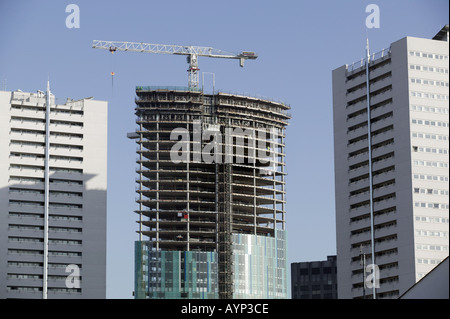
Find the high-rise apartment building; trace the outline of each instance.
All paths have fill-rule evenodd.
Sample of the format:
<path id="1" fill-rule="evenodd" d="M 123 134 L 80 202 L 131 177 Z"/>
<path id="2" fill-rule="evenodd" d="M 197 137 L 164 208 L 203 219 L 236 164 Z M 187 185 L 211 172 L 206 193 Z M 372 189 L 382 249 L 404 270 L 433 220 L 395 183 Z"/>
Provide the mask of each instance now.
<path id="1" fill-rule="evenodd" d="M 94 100 L 90 98 L 75 101 L 70 99 L 59 105 L 48 87 L 47 92 L 26 93 L 19 90 L 10 92 L 0 90 L 0 298 L 106 298 L 106 217 L 107 161 L 107 102 Z"/>
<path id="2" fill-rule="evenodd" d="M 135 138 L 138 146 L 137 191 L 140 240 L 136 242 L 135 298 L 287 298 L 287 249 L 285 227 L 285 129 L 288 123 L 290 107 L 284 104 L 263 99 L 225 93 L 205 94 L 196 88 L 176 87 L 136 87 L 136 112 L 138 129 L 128 137 Z"/>
<path id="3" fill-rule="evenodd" d="M 370 55 L 369 64 L 365 60 L 351 65 L 345 65 L 333 71 L 333 89 L 335 173 L 338 291 L 339 298 L 361 298 L 364 294 L 368 298 L 373 298 L 374 284 L 377 298 L 396 298 L 426 274 L 449 254 L 449 50 L 447 25 L 432 39 L 406 37 L 391 44 L 389 49 Z M 379 272 L 378 281 L 368 282 L 366 275 L 377 274 L 370 268 L 363 272 L 362 255 L 366 257 L 366 265 L 375 264 Z"/>

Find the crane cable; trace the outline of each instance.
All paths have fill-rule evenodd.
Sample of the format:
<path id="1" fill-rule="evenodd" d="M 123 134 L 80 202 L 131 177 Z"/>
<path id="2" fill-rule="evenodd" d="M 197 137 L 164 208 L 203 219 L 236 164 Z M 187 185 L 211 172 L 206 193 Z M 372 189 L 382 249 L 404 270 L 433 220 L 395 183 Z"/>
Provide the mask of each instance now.
<path id="1" fill-rule="evenodd" d="M 111 72 L 111 81 L 112 93 L 114 89 L 114 72 Z"/>
<path id="2" fill-rule="evenodd" d="M 111 60 L 112 70 L 114 70 L 114 57 L 113 59 L 114 53 L 117 49 L 116 47 L 112 47 L 112 45 L 109 49 L 110 53 L 111 51 L 112 56 Z M 114 78 L 115 72 L 113 71 L 110 72 L 111 76 L 111 86 L 112 94 L 113 96 L 114 86 Z"/>

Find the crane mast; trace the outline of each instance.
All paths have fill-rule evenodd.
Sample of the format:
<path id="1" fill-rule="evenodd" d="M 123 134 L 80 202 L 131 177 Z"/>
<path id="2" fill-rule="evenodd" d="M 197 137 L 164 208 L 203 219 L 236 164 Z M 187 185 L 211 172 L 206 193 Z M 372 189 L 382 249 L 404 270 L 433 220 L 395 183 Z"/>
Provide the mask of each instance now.
<path id="1" fill-rule="evenodd" d="M 188 73 L 188 88 L 199 88 L 199 80 L 198 71 L 200 70 L 198 66 L 198 57 L 201 56 L 215 58 L 238 59 L 241 67 L 244 67 L 244 61 L 248 59 L 256 59 L 258 55 L 254 52 L 246 51 L 239 53 L 232 53 L 216 49 L 209 47 L 156 44 L 129 42 L 106 41 L 94 40 L 92 46 L 94 48 L 108 50 L 113 53 L 116 51 L 126 51 L 148 53 L 186 55 L 189 66 Z"/>

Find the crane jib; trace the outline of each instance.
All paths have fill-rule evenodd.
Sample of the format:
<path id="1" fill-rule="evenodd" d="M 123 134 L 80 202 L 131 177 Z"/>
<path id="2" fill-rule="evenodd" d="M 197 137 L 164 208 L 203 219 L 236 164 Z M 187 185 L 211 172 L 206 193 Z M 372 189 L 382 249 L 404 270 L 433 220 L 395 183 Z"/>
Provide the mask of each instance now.
<path id="1" fill-rule="evenodd" d="M 238 59 L 242 68 L 244 64 L 244 60 L 249 59 L 255 60 L 258 57 L 256 53 L 251 51 L 244 51 L 237 54 L 215 49 L 211 47 L 191 46 L 171 45 L 130 42 L 104 41 L 98 40 L 94 40 L 92 46 L 94 49 L 105 49 L 113 53 L 117 51 L 126 51 L 146 53 L 166 54 L 183 55 L 188 55 L 188 63 L 190 64 L 189 73 L 189 87 L 198 87 L 198 77 L 197 73 L 199 69 L 197 63 L 197 57 L 200 56 L 214 58 Z"/>

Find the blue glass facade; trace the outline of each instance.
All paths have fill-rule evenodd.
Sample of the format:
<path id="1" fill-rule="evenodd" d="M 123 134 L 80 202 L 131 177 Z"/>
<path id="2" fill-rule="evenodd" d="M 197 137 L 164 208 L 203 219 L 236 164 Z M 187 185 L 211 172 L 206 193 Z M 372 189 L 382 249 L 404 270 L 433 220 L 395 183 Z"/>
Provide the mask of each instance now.
<path id="1" fill-rule="evenodd" d="M 189 251 L 149 251 L 147 242 L 137 241 L 135 244 L 136 250 L 135 261 L 136 259 L 135 272 L 135 298 L 168 299 L 218 299 L 218 288 L 217 253 L 213 252 Z"/>
<path id="2" fill-rule="evenodd" d="M 274 237 L 263 236 L 244 234 L 233 234 L 233 266 L 234 288 L 233 299 L 283 299 L 288 297 L 287 284 L 287 250 L 286 231 L 277 230 Z"/>
<path id="3" fill-rule="evenodd" d="M 217 299 L 219 295 L 218 282 L 218 257 L 216 252 L 186 251 L 151 251 L 147 242 L 138 240 L 135 244 L 135 298 L 168 299 Z M 272 237 L 243 234 L 233 234 L 233 242 L 232 246 L 233 256 L 233 299 L 249 299 L 256 298 L 260 299 L 287 298 L 287 280 L 286 231 L 276 230 L 276 237 Z"/>

